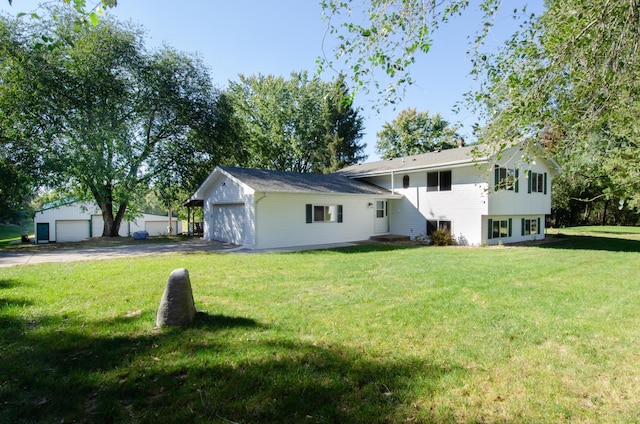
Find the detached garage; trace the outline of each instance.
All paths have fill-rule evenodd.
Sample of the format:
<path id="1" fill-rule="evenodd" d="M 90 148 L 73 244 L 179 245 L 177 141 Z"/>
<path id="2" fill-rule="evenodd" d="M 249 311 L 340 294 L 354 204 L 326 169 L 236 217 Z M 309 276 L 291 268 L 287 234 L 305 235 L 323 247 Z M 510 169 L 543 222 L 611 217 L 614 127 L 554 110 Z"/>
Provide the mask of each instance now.
<path id="1" fill-rule="evenodd" d="M 36 243 L 63 242 L 75 242 L 94 237 L 101 237 L 104 224 L 100 209 L 95 203 L 70 201 L 66 203 L 62 202 L 50 205 L 34 214 L 34 223 L 36 238 Z M 130 237 L 134 232 L 143 230 L 148 232 L 150 236 L 164 235 L 168 234 L 168 216 L 144 214 L 130 221 L 122 221 L 119 234 L 123 237 Z M 182 223 L 177 218 L 172 217 L 172 235 L 182 234 Z"/>

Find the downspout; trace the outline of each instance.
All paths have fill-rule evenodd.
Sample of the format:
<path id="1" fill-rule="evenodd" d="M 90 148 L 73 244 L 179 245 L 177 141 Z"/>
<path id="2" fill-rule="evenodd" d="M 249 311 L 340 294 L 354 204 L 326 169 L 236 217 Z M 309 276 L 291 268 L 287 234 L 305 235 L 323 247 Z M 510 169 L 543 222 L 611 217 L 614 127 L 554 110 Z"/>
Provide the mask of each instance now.
<path id="1" fill-rule="evenodd" d="M 394 172 L 392 169 L 391 174 L 391 189 L 392 195 L 395 195 L 395 189 L 394 176 Z"/>

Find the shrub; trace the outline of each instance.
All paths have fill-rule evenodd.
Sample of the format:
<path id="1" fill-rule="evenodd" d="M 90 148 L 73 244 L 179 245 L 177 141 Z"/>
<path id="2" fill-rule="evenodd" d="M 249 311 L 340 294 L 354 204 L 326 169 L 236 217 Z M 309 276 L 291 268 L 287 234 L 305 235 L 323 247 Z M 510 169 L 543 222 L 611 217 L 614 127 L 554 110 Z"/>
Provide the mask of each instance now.
<path id="1" fill-rule="evenodd" d="M 431 238 L 433 245 L 438 246 L 446 246 L 457 245 L 456 241 L 452 235 L 448 230 L 442 229 L 438 229 L 440 230 L 432 231 Z"/>

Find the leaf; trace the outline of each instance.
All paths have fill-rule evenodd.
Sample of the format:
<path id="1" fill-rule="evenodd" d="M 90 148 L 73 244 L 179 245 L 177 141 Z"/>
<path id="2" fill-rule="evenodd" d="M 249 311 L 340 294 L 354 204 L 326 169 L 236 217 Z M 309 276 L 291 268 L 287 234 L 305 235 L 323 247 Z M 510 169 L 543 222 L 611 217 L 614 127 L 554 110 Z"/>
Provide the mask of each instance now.
<path id="1" fill-rule="evenodd" d="M 97 25 L 99 21 L 99 17 L 95 12 L 91 12 L 89 15 L 89 19 L 92 26 L 96 26 Z"/>

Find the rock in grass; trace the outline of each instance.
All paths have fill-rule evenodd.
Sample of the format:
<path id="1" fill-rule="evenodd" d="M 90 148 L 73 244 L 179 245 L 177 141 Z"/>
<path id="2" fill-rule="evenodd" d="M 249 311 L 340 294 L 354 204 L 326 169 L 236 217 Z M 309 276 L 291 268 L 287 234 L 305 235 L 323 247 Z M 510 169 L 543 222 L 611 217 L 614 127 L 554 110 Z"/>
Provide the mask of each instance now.
<path id="1" fill-rule="evenodd" d="M 156 317 L 156 326 L 160 327 L 167 326 L 185 326 L 192 322 L 195 317 L 196 312 L 194 302 L 191 285 L 188 271 L 183 268 L 173 270 L 170 275 L 165 288 Z"/>

